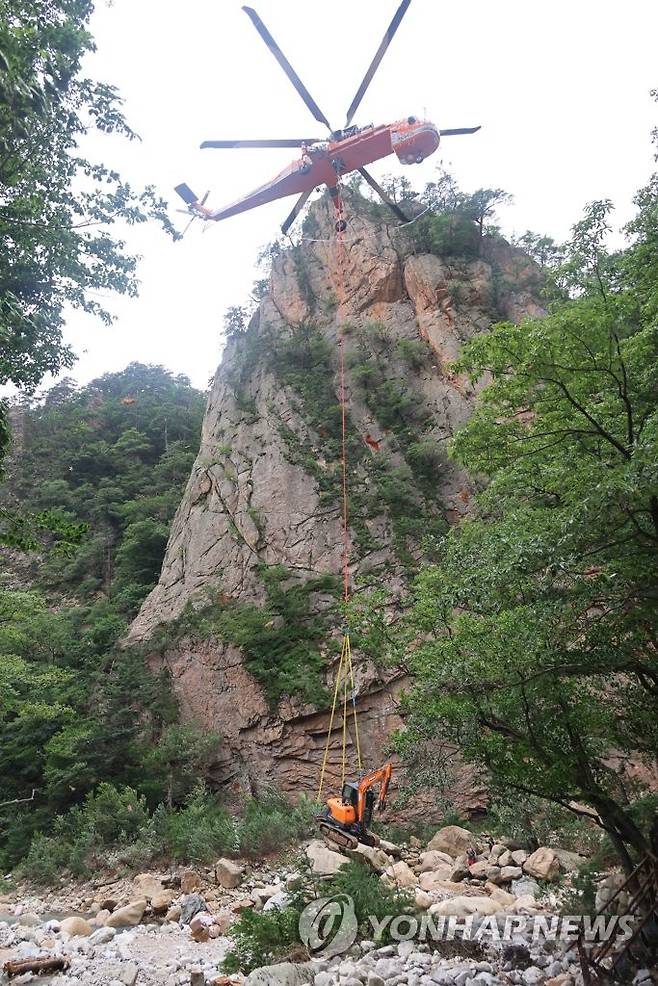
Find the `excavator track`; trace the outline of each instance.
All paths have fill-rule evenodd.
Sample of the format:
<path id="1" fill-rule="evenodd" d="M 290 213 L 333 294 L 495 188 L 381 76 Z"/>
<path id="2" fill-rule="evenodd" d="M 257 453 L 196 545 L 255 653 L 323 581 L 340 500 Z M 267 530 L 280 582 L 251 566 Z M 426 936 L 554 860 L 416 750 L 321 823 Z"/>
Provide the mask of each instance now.
<path id="1" fill-rule="evenodd" d="M 324 839 L 330 846 L 335 845 L 342 849 L 355 849 L 358 845 L 358 839 L 355 837 L 325 822 L 319 822 L 318 827 L 321 834 Z"/>

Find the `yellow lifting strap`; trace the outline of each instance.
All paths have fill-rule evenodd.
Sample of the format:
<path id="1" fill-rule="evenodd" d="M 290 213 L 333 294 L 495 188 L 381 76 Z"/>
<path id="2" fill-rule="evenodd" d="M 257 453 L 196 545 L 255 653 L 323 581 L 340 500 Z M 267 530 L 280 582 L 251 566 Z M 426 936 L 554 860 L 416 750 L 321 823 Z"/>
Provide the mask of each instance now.
<path id="1" fill-rule="evenodd" d="M 348 478 L 347 409 L 345 374 L 345 327 L 344 312 L 346 296 L 345 285 L 345 253 L 342 234 L 345 227 L 339 184 L 337 184 L 334 202 L 339 220 L 336 224 L 335 257 L 337 278 L 335 283 L 338 300 L 337 325 L 338 329 L 341 426 L 342 476 L 343 596 L 345 605 L 349 604 L 350 588 L 349 557 Z M 356 749 L 359 774 L 363 773 L 356 707 L 356 696 L 349 630 L 344 627 L 341 654 L 337 672 L 329 725 L 320 775 L 317 802 L 321 800 L 338 699 L 342 689 L 341 789 L 345 782 L 347 770 L 347 742 L 348 700 L 351 701 L 354 724 L 354 744 Z"/>
<path id="2" fill-rule="evenodd" d="M 321 770 L 317 799 L 320 803 L 322 794 L 338 699 L 342 689 L 343 720 L 342 725 L 341 756 L 341 789 L 345 781 L 347 770 L 347 742 L 348 698 L 351 703 L 353 715 L 354 729 L 354 742 L 356 750 L 359 774 L 362 772 L 362 763 L 358 725 L 355 685 L 349 631 L 344 630 L 340 659 L 337 673 L 329 724 Z"/>

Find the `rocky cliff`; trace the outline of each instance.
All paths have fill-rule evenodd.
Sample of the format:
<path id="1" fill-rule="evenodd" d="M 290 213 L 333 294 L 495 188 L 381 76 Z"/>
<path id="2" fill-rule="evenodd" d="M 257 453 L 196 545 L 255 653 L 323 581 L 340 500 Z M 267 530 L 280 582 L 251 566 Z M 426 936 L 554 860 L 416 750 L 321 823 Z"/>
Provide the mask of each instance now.
<path id="1" fill-rule="evenodd" d="M 224 742 L 215 780 L 239 791 L 272 781 L 286 791 L 313 793 L 328 726 L 327 698 L 319 686 L 332 681 L 342 620 L 337 579 L 341 567 L 340 444 L 337 367 L 337 300 L 344 282 L 349 448 L 351 575 L 360 630 L 355 633 L 359 719 L 365 759 L 372 767 L 380 762 L 390 734 L 401 725 L 397 700 L 406 680 L 402 668 L 381 667 L 379 659 L 396 606 L 419 563 L 432 557 L 441 533 L 467 511 L 471 492 L 468 480 L 446 456 L 446 441 L 470 415 L 476 395 L 469 382 L 449 369 L 464 341 L 502 318 L 518 322 L 539 312 L 540 275 L 533 262 L 499 238 L 484 238 L 478 259 L 417 253 L 412 235 L 353 212 L 342 261 L 331 238 L 332 220 L 326 201 L 314 205 L 301 244 L 275 257 L 268 287 L 249 326 L 230 337 L 208 399 L 200 450 L 172 528 L 159 583 L 144 604 L 131 630 L 132 641 L 150 641 L 152 667 L 169 669 L 184 714 L 221 732 Z M 455 789 L 455 800 L 464 811 L 482 804 L 482 791 L 463 772 Z M 337 783 L 339 739 L 331 753 L 329 783 Z"/>

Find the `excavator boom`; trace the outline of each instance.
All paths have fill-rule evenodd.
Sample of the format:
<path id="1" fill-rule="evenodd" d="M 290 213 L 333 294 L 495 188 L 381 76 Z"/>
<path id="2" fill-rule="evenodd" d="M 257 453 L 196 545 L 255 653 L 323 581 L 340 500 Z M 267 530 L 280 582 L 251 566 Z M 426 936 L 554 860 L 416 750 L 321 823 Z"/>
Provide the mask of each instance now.
<path id="1" fill-rule="evenodd" d="M 376 770 L 370 772 L 358 781 L 358 792 L 359 796 L 357 813 L 359 822 L 363 822 L 365 810 L 365 800 L 366 792 L 376 784 L 380 784 L 378 799 L 376 807 L 379 811 L 384 809 L 386 802 L 386 797 L 392 774 L 392 764 L 389 762 L 382 767 Z"/>

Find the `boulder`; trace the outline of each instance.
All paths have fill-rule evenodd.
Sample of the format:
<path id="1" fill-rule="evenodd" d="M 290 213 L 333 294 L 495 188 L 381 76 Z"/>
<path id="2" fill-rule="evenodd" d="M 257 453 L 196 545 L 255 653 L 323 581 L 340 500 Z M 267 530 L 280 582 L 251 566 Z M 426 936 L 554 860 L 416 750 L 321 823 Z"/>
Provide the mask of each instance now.
<path id="1" fill-rule="evenodd" d="M 520 897 L 529 895 L 535 897 L 539 896 L 540 888 L 535 880 L 527 877 L 525 877 L 520 879 L 512 881 L 511 891 L 516 897 Z"/>
<path id="2" fill-rule="evenodd" d="M 528 857 L 523 866 L 524 872 L 535 878 L 549 881 L 555 878 L 559 872 L 559 862 L 553 850 L 547 847 L 541 847 Z"/>
<path id="3" fill-rule="evenodd" d="M 216 882 L 226 889 L 236 889 L 240 884 L 244 876 L 244 867 L 229 859 L 221 858 L 216 862 L 214 870 Z"/>
<path id="4" fill-rule="evenodd" d="M 177 895 L 173 890 L 162 890 L 152 896 L 151 903 L 151 907 L 154 914 L 164 914 L 169 909 Z"/>
<path id="5" fill-rule="evenodd" d="M 503 890 L 502 888 L 495 886 L 489 888 L 486 884 L 484 889 L 490 889 L 490 896 L 492 900 L 504 907 L 510 907 L 515 904 L 517 900 L 516 896 Z"/>
<path id="6" fill-rule="evenodd" d="M 497 863 L 501 868 L 507 866 L 512 865 L 513 863 L 511 852 L 509 849 L 505 848 L 498 858 Z"/>
<path id="7" fill-rule="evenodd" d="M 201 886 L 202 882 L 200 875 L 194 869 L 186 869 L 181 872 L 180 877 L 180 888 L 182 893 L 188 894 Z"/>
<path id="8" fill-rule="evenodd" d="M 452 868 L 448 879 L 453 882 L 459 882 L 467 878 L 470 873 L 470 869 L 466 863 L 462 862 L 457 862 Z"/>
<path id="9" fill-rule="evenodd" d="M 441 868 L 431 872 L 421 873 L 418 883 L 421 889 L 427 892 L 431 892 L 436 890 L 441 889 L 441 884 L 451 880 L 451 876 L 452 872 L 451 868 L 443 864 Z"/>
<path id="10" fill-rule="evenodd" d="M 106 927 L 100 927 L 89 937 L 90 944 L 95 946 L 98 945 L 108 944 L 116 936 L 116 931 L 114 928 Z"/>
<path id="11" fill-rule="evenodd" d="M 430 908 L 430 913 L 434 915 L 463 917 L 476 914 L 485 915 L 491 915 L 499 912 L 502 908 L 500 904 L 487 896 L 458 896 L 433 904 Z"/>
<path id="12" fill-rule="evenodd" d="M 508 865 L 510 866 L 505 866 L 500 869 L 500 879 L 503 883 L 521 879 L 523 875 L 523 869 L 519 866 Z"/>
<path id="13" fill-rule="evenodd" d="M 489 856 L 491 863 L 497 862 L 502 854 L 507 851 L 505 846 L 500 843 L 494 843 L 490 851 Z"/>
<path id="14" fill-rule="evenodd" d="M 60 931 L 64 931 L 71 937 L 89 937 L 93 934 L 93 929 L 89 922 L 78 916 L 72 916 L 63 919 L 60 924 Z"/>
<path id="15" fill-rule="evenodd" d="M 183 924 L 189 924 L 194 915 L 202 911 L 206 911 L 206 903 L 204 898 L 198 894 L 189 894 L 182 903 L 180 919 Z"/>
<path id="16" fill-rule="evenodd" d="M 106 924 L 111 912 L 108 909 L 104 909 L 97 912 L 95 916 L 96 925 L 100 928 Z"/>
<path id="17" fill-rule="evenodd" d="M 43 922 L 40 916 L 32 912 L 24 912 L 18 918 L 18 925 L 25 927 L 38 927 Z"/>
<path id="18" fill-rule="evenodd" d="M 605 908 L 609 913 L 620 914 L 625 913 L 628 903 L 628 895 L 626 891 L 618 892 L 627 879 L 625 874 L 612 872 L 598 883 L 595 898 L 595 908 L 597 912 Z"/>
<path id="19" fill-rule="evenodd" d="M 485 879 L 492 883 L 497 883 L 501 881 L 501 875 L 502 871 L 500 867 L 495 865 L 489 865 L 485 872 Z"/>
<path id="20" fill-rule="evenodd" d="M 317 840 L 313 840 L 306 848 L 306 854 L 311 864 L 312 873 L 317 876 L 334 876 L 342 866 L 348 862 L 347 858 L 339 853 L 327 848 L 323 841 Z"/>
<path id="21" fill-rule="evenodd" d="M 469 868 L 471 877 L 475 879 L 484 879 L 490 867 L 488 860 L 482 860 L 474 862 Z"/>
<path id="22" fill-rule="evenodd" d="M 419 857 L 420 861 L 420 873 L 436 870 L 442 864 L 446 864 L 451 868 L 454 863 L 453 857 L 444 852 L 434 850 L 422 852 Z"/>
<path id="23" fill-rule="evenodd" d="M 209 941 L 209 928 L 214 922 L 212 916 L 207 912 L 203 911 L 196 913 L 189 923 L 190 930 L 192 938 L 198 943 Z"/>
<path id="24" fill-rule="evenodd" d="M 173 921 L 177 922 L 180 920 L 182 912 L 182 908 L 180 904 L 175 904 L 170 907 L 166 913 L 165 918 L 166 921 Z"/>
<path id="25" fill-rule="evenodd" d="M 442 828 L 437 831 L 428 844 L 427 850 L 437 850 L 446 853 L 454 858 L 460 855 L 473 845 L 474 839 L 473 835 L 467 830 L 461 827 L 453 825 L 449 825 Z"/>
<path id="26" fill-rule="evenodd" d="M 522 866 L 527 860 L 529 855 L 526 851 L 522 849 L 511 851 L 511 856 L 512 860 L 515 865 Z"/>
<path id="27" fill-rule="evenodd" d="M 244 982 L 244 986 L 301 986 L 312 981 L 315 969 L 311 962 L 295 964 L 291 963 L 280 963 L 260 968 L 251 972 Z"/>
<path id="28" fill-rule="evenodd" d="M 415 889 L 418 882 L 416 876 L 406 862 L 400 860 L 387 868 L 380 878 L 383 882 L 390 886 L 396 886 L 403 889 Z"/>
<path id="29" fill-rule="evenodd" d="M 420 910 L 428 910 L 433 901 L 431 896 L 426 892 L 421 889 L 417 889 L 415 893 L 414 904 Z"/>
<path id="30" fill-rule="evenodd" d="M 214 926 L 218 929 L 219 935 L 224 935 L 235 921 L 234 915 L 230 911 L 226 910 L 227 911 L 222 911 L 214 915 Z"/>
<path id="31" fill-rule="evenodd" d="M 401 858 L 403 852 L 400 846 L 396 845 L 396 844 L 384 839 L 380 839 L 379 842 L 378 847 L 388 855 L 392 856 L 395 858 Z M 413 843 L 413 836 L 412 838 L 412 845 Z"/>
<path id="32" fill-rule="evenodd" d="M 279 890 L 267 899 L 263 906 L 263 911 L 266 912 L 277 909 L 283 909 L 289 905 L 291 901 L 290 897 L 285 890 Z"/>
<path id="33" fill-rule="evenodd" d="M 107 920 L 105 926 L 114 928 L 131 927 L 139 924 L 143 916 L 146 909 L 146 899 L 142 899 L 134 901 L 123 907 L 118 908 L 114 910 Z"/>
<path id="34" fill-rule="evenodd" d="M 261 909 L 268 900 L 283 890 L 282 885 L 278 884 L 271 884 L 264 887 L 259 887 L 255 888 L 250 892 L 255 902 L 257 909 Z"/>
<path id="35" fill-rule="evenodd" d="M 561 870 L 568 873 L 577 872 L 583 864 L 588 860 L 577 853 L 562 849 L 555 849 L 554 854 L 558 861 Z"/>
<path id="36" fill-rule="evenodd" d="M 514 911 L 520 913 L 537 913 L 541 908 L 533 896 L 529 894 L 517 896 L 513 907 Z"/>
<path id="37" fill-rule="evenodd" d="M 251 898 L 240 898 L 229 903 L 229 909 L 234 913 L 239 913 L 243 910 L 255 908 L 255 901 Z"/>
<path id="38" fill-rule="evenodd" d="M 387 868 L 393 864 L 393 859 L 380 847 L 372 847 L 359 843 L 355 849 L 348 851 L 348 855 L 352 858 L 361 859 L 365 860 L 374 871 L 379 874 L 383 873 Z"/>
<path id="39" fill-rule="evenodd" d="M 133 892 L 137 898 L 145 898 L 148 902 L 156 895 L 162 892 L 163 886 L 160 878 L 152 874 L 147 873 L 143 873 L 135 876 L 133 880 Z"/>

